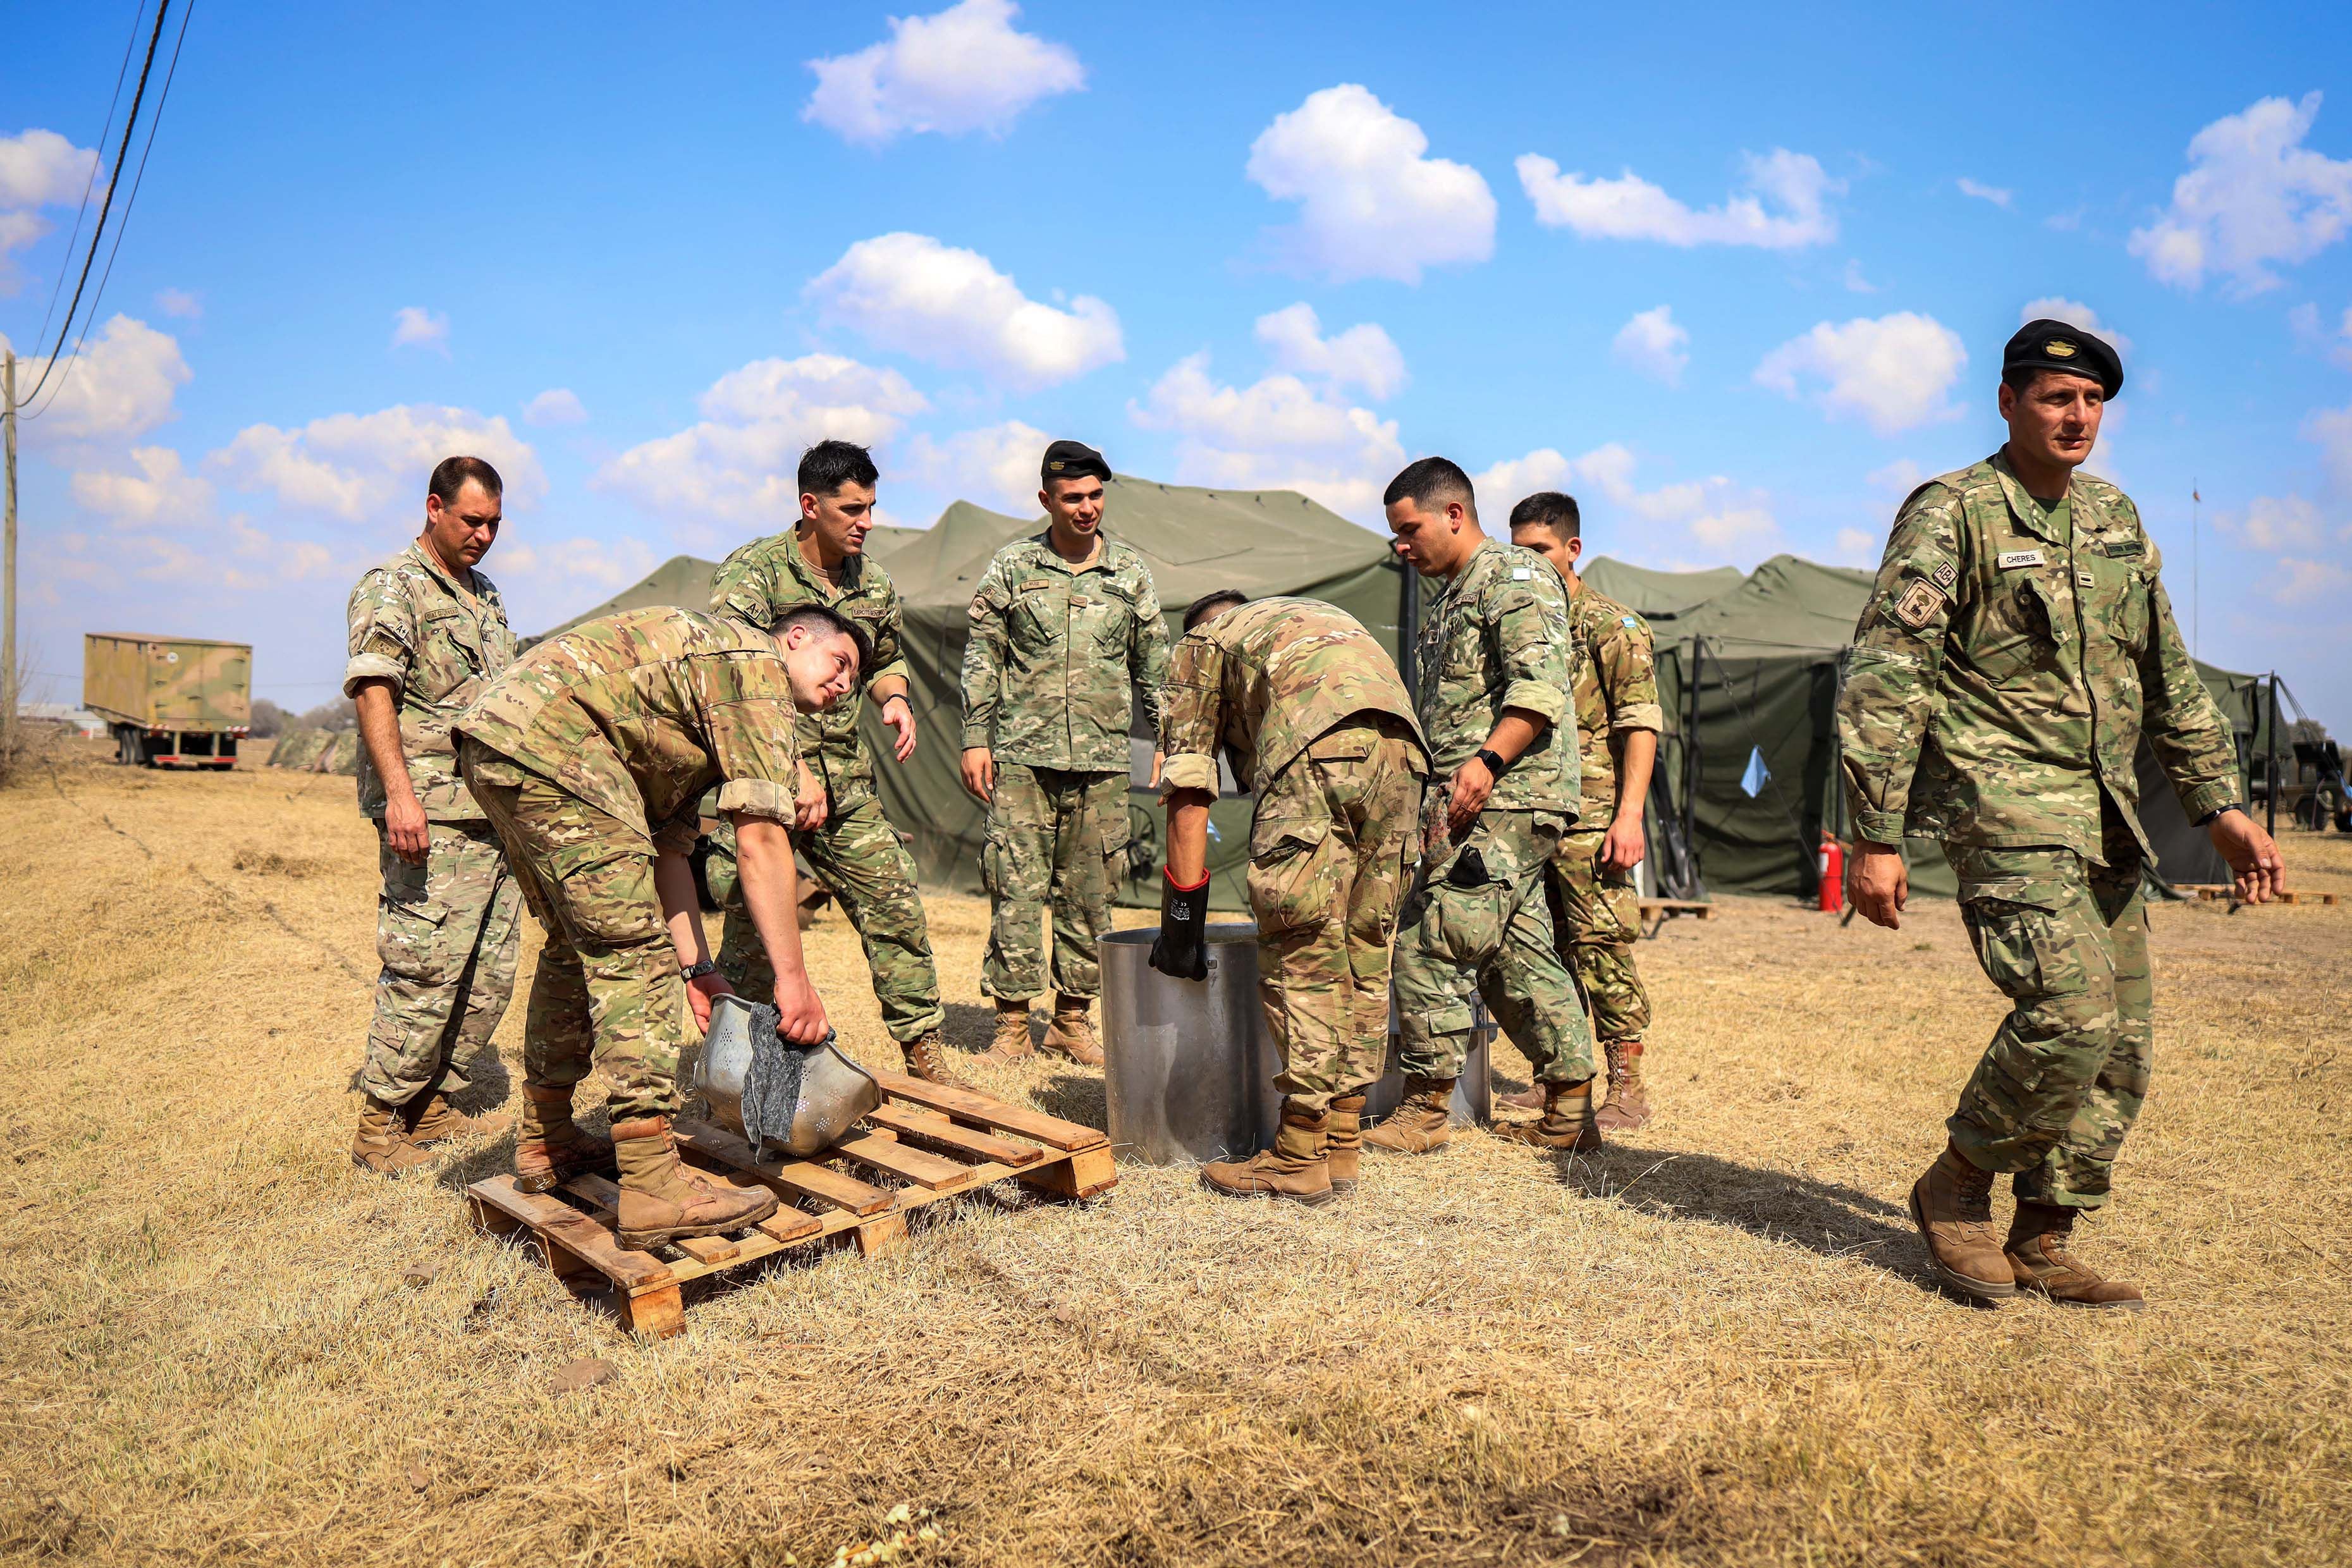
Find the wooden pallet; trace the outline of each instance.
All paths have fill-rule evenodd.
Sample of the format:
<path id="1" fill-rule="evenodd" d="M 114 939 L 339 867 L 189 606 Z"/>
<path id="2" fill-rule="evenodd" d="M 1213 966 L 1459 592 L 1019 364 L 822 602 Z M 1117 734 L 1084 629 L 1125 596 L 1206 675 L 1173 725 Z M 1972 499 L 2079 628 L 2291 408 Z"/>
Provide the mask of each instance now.
<path id="1" fill-rule="evenodd" d="M 1643 899 L 1639 900 L 1641 917 L 1643 921 L 1686 916 L 1702 920 L 1713 919 L 1717 911 L 1715 904 L 1705 900 L 1658 899 Z"/>
<path id="2" fill-rule="evenodd" d="M 2175 884 L 2175 890 L 2184 896 L 2204 901 L 2237 901 L 2232 884 Z M 2272 901 L 2289 904 L 2313 904 L 2336 907 L 2342 895 L 2334 892 L 2287 890 L 2274 894 Z"/>
<path id="3" fill-rule="evenodd" d="M 585 1175 L 543 1195 L 520 1192 L 509 1173 L 480 1180 L 467 1189 L 474 1226 L 486 1236 L 530 1235 L 550 1269 L 583 1294 L 610 1290 L 625 1329 L 660 1338 L 680 1333 L 685 1327 L 683 1287 L 696 1279 L 744 1268 L 792 1247 L 854 1244 L 861 1256 L 873 1257 L 902 1246 L 915 1209 L 1007 1180 L 1051 1196 L 1091 1199 L 1118 1180 L 1108 1139 L 1097 1130 L 1011 1105 L 980 1092 L 943 1088 L 889 1072 L 877 1072 L 887 1100 L 857 1127 L 813 1160 L 761 1160 L 740 1137 L 709 1123 L 681 1119 L 672 1125 L 677 1142 L 688 1163 L 740 1186 L 765 1185 L 782 1200 L 774 1215 L 736 1237 L 686 1239 L 656 1255 L 625 1247 L 614 1231 L 619 1189 L 609 1178 Z"/>

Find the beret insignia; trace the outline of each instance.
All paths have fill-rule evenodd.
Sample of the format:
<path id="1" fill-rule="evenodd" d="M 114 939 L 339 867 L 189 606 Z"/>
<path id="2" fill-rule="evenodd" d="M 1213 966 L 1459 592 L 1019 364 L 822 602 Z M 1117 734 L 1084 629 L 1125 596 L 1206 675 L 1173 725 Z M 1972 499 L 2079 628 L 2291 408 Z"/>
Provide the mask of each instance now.
<path id="1" fill-rule="evenodd" d="M 2075 345 L 2067 340 L 2053 338 L 2044 343 L 2044 352 L 2052 356 L 2063 359 L 2073 357 L 2077 352 Z"/>

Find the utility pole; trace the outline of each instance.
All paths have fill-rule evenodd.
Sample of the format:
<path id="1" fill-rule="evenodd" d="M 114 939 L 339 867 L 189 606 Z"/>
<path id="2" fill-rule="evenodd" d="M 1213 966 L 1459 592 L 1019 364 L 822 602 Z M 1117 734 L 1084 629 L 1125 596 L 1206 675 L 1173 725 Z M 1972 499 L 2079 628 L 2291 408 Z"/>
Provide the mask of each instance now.
<path id="1" fill-rule="evenodd" d="M 0 635 L 0 700 L 8 703 L 8 711 L 0 717 L 0 728 L 14 730 L 18 698 L 16 579 L 17 533 L 17 416 L 16 385 L 16 357 L 11 348 L 0 359 L 0 426 L 5 426 L 5 630 Z"/>

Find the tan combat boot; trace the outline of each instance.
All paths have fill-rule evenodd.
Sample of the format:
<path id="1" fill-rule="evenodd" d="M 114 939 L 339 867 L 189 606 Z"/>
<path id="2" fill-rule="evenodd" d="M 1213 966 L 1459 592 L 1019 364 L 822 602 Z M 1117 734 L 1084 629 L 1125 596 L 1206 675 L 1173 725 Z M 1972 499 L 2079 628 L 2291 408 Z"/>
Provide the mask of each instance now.
<path id="1" fill-rule="evenodd" d="M 457 1110 L 442 1090 L 435 1088 L 428 1095 L 413 1099 L 403 1110 L 408 1113 L 410 1141 L 423 1147 L 455 1138 L 497 1135 L 513 1125 L 513 1117 L 499 1111 L 469 1116 Z"/>
<path id="2" fill-rule="evenodd" d="M 2127 1283 L 2106 1280 L 2067 1251 L 2067 1243 L 2078 1211 L 2069 1207 L 2020 1201 L 2005 1247 L 2017 1289 L 2044 1295 L 2061 1305 L 2129 1310 L 2143 1310 L 2147 1305 L 2141 1290 Z"/>
<path id="3" fill-rule="evenodd" d="M 623 1247 L 642 1250 L 678 1239 L 726 1234 L 751 1226 L 773 1214 L 778 1206 L 774 1194 L 763 1187 L 738 1187 L 683 1163 L 677 1157 L 667 1117 L 656 1116 L 614 1123 L 614 1146 L 622 1173 L 617 1233 Z"/>
<path id="4" fill-rule="evenodd" d="M 1329 1182 L 1334 1192 L 1343 1198 L 1351 1195 L 1358 1183 L 1362 1142 L 1361 1115 L 1366 1097 L 1360 1090 L 1348 1095 L 1336 1097 L 1330 1102 L 1327 1130 L 1327 1160 Z"/>
<path id="5" fill-rule="evenodd" d="M 515 1151 L 516 1187 L 525 1193 L 546 1193 L 578 1176 L 586 1174 L 618 1175 L 613 1142 L 579 1128 L 572 1120 L 572 1088 L 526 1084 Z"/>
<path id="6" fill-rule="evenodd" d="M 1089 998 L 1059 995 L 1041 1048 L 1064 1056 L 1081 1066 L 1100 1066 L 1105 1058 L 1088 1014 Z"/>
<path id="7" fill-rule="evenodd" d="M 1948 1289 L 1970 1301 L 1997 1304 L 2013 1298 L 2016 1289 L 2011 1262 L 1995 1238 L 1990 1204 L 1993 1174 L 1977 1167 L 1950 1144 L 1912 1187 L 1907 1203 L 1913 1221 L 1925 1240 L 1932 1270 Z"/>
<path id="8" fill-rule="evenodd" d="M 1361 1144 L 1393 1152 L 1423 1154 L 1444 1147 L 1451 1139 L 1451 1101 L 1456 1079 L 1426 1078 L 1416 1075 L 1407 1079 L 1406 1096 L 1394 1113 L 1361 1135 Z"/>
<path id="9" fill-rule="evenodd" d="M 997 1014 L 994 1036 L 986 1055 L 994 1059 L 1004 1061 L 1021 1060 L 1034 1054 L 1029 1018 L 1030 1008 L 1027 1000 L 1009 1001 L 1000 998 L 997 1002 Z"/>
<path id="10" fill-rule="evenodd" d="M 1604 1047 L 1608 1064 L 1608 1099 L 1596 1114 L 1597 1124 L 1604 1133 L 1636 1130 L 1646 1124 L 1652 1117 L 1642 1072 L 1643 1042 L 1635 1040 L 1607 1042 Z"/>
<path id="11" fill-rule="evenodd" d="M 394 1174 L 432 1163 L 434 1156 L 410 1140 L 404 1107 L 394 1105 L 365 1092 L 351 1153 L 354 1164 L 376 1173 Z"/>
<path id="12" fill-rule="evenodd" d="M 1259 1152 L 1247 1162 L 1217 1162 L 1202 1165 L 1200 1180 L 1211 1190 L 1233 1197 L 1276 1197 L 1316 1207 L 1329 1204 L 1338 1196 L 1329 1182 L 1328 1161 L 1328 1114 L 1313 1114 L 1286 1102 L 1274 1149 Z"/>
<path id="13" fill-rule="evenodd" d="M 947 1064 L 943 1037 L 939 1029 L 931 1029 L 912 1041 L 902 1043 L 906 1076 L 938 1086 L 967 1089 L 973 1086 L 950 1071 Z"/>
<path id="14" fill-rule="evenodd" d="M 1500 1125 L 1494 1129 L 1497 1136 L 1549 1150 L 1577 1152 L 1598 1152 L 1605 1147 L 1591 1103 L 1591 1079 L 1575 1085 L 1548 1084 L 1544 1117 L 1537 1123 Z"/>

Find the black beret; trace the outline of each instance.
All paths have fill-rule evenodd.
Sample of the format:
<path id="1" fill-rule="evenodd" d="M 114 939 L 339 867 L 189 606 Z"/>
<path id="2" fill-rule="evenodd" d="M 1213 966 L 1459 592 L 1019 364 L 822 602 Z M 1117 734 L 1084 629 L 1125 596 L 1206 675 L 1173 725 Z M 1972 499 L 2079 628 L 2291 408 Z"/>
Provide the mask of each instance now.
<path id="1" fill-rule="evenodd" d="M 1058 439 L 1050 444 L 1044 454 L 1042 478 L 1047 484 L 1056 479 L 1091 475 L 1107 482 L 1112 479 L 1112 470 L 1098 451 L 1076 440 Z"/>
<path id="2" fill-rule="evenodd" d="M 2003 375 L 2016 369 L 2044 369 L 2089 377 L 2100 383 L 2105 396 L 2111 399 L 2118 394 L 2125 377 L 2119 355 L 2108 342 L 2063 321 L 2044 318 L 2027 322 L 2007 343 L 2003 357 Z"/>

